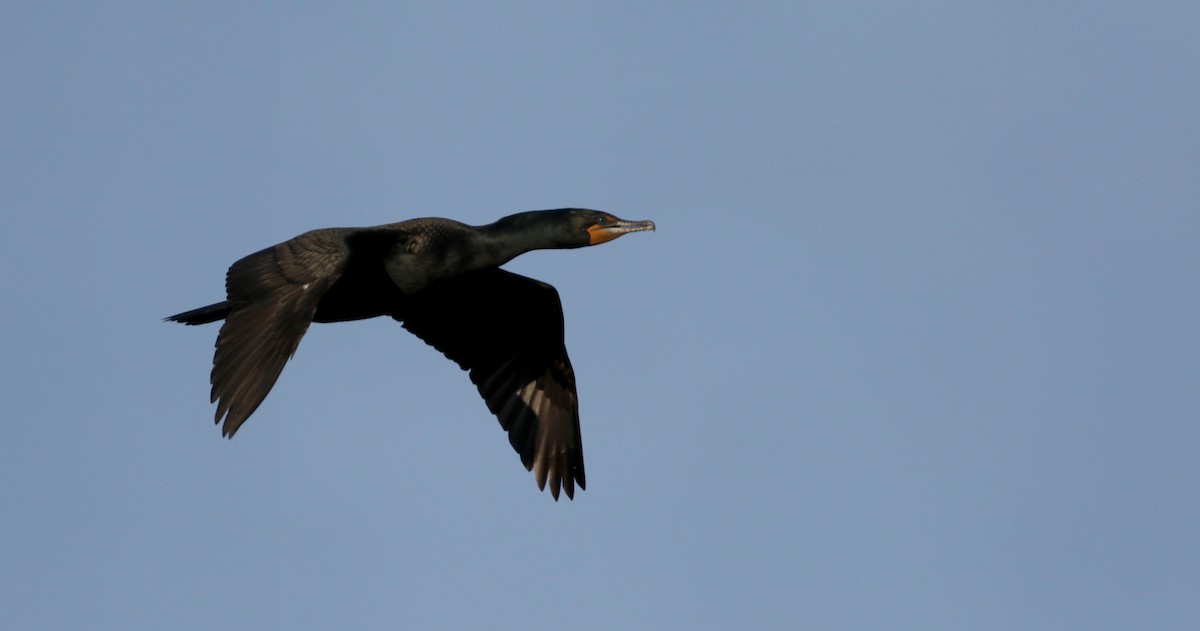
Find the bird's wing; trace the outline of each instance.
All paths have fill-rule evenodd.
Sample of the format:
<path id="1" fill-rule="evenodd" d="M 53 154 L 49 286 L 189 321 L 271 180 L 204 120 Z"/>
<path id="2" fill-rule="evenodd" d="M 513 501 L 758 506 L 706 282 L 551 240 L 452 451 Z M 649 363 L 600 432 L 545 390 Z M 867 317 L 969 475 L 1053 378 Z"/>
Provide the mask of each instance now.
<path id="1" fill-rule="evenodd" d="M 576 485 L 585 489 L 585 474 L 574 374 L 564 344 L 563 314 L 557 291 L 550 285 L 502 270 L 493 268 L 459 276 L 416 293 L 396 319 L 402 321 L 405 328 L 446 355 L 468 372 L 491 411 L 495 414 L 526 469 L 534 471 L 539 488 L 544 489 L 547 481 L 556 500 L 561 487 L 571 499 Z"/>
<path id="2" fill-rule="evenodd" d="M 211 400 L 218 403 L 214 419 L 219 425 L 224 417 L 222 433 L 231 437 L 262 402 L 278 378 L 286 361 L 293 355 L 312 320 L 321 298 L 340 276 L 349 255 L 344 239 L 332 231 L 314 231 L 247 256 L 232 265 L 226 277 L 227 301 L 231 309 L 217 337 L 211 381 Z"/>

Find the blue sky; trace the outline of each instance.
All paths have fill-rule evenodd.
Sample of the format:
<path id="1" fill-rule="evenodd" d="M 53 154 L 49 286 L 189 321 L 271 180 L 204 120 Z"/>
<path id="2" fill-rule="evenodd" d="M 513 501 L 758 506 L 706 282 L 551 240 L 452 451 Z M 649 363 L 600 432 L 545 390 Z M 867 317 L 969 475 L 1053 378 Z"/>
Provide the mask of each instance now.
<path id="1" fill-rule="evenodd" d="M 0 608 L 12 629 L 441 628 L 1193 629 L 1200 625 L 1200 330 L 1200 79 L 1200 10 L 1192 3 L 516 3 L 463 4 L 8 3 L 0 11 L 0 134 L 5 438 L 0 444 Z M 184 329 L 160 318 L 222 298 L 224 270 L 238 257 L 316 227 L 371 225 L 431 214 L 482 224 L 514 211 L 579 205 L 658 223 L 658 230 L 587 250 L 529 253 L 508 266 L 559 288 L 579 384 L 589 489 L 564 503 L 538 492 L 464 374 L 390 320 L 313 326 L 267 401 L 231 442 L 212 425 L 207 381 L 216 326 Z"/>

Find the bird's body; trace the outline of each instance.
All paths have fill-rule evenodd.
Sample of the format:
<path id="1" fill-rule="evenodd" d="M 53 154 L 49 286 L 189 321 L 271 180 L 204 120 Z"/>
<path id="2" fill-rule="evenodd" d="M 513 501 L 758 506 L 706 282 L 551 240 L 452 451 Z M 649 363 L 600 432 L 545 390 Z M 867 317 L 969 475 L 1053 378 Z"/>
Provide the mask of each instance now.
<path id="1" fill-rule="evenodd" d="M 655 229 L 652 222 L 627 222 L 602 212 L 580 209 L 522 212 L 485 226 L 471 226 L 447 219 L 425 218 L 367 228 L 332 228 L 311 231 L 238 260 L 227 271 L 225 301 L 169 317 L 173 321 L 194 325 L 225 319 L 218 336 L 211 379 L 211 400 L 217 403 L 216 418 L 224 434 L 231 437 L 265 398 L 311 322 L 339 322 L 388 315 L 468 371 L 489 409 L 495 413 L 526 468 L 534 471 L 540 488 L 549 481 L 555 500 L 561 487 L 572 498 L 575 484 L 586 487 L 574 375 L 565 349 L 562 310 L 557 291 L 549 285 L 498 268 L 517 255 L 534 249 L 571 248 L 602 243 L 629 232 Z"/>

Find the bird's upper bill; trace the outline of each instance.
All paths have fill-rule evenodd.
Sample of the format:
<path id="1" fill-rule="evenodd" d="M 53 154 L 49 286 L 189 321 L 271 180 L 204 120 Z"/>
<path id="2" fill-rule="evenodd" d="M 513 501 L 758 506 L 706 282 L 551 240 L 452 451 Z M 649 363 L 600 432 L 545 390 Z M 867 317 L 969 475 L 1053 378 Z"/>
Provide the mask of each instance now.
<path id="1" fill-rule="evenodd" d="M 603 220 L 592 225 L 587 229 L 590 236 L 590 245 L 595 245 L 610 241 L 628 233 L 642 231 L 655 231 L 655 224 L 651 221 L 628 221 L 609 216 Z"/>

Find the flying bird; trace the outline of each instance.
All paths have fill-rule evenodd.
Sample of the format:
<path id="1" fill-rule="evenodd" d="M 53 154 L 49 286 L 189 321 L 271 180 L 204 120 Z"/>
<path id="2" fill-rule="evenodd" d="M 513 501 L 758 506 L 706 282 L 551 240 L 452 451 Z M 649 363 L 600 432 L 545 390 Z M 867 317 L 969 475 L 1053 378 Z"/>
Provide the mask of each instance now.
<path id="1" fill-rule="evenodd" d="M 576 485 L 586 488 L 575 376 L 565 348 L 563 313 L 558 293 L 551 285 L 503 270 L 498 267 L 523 253 L 538 249 L 569 249 L 608 242 L 628 233 L 656 229 L 652 221 L 627 221 L 597 210 L 560 209 L 516 213 L 488 225 L 472 226 L 445 218 L 424 218 L 365 228 L 330 228 L 311 231 L 238 260 L 226 272 L 226 300 L 165 318 L 191 326 L 224 320 L 217 337 L 211 380 L 211 401 L 217 403 L 214 420 L 230 438 L 264 400 L 312 322 L 337 322 L 389 316 L 467 371 L 490 411 L 495 414 L 526 469 L 534 472 L 540 490 L 548 483 L 556 501 L 561 487 L 571 499 Z"/>

